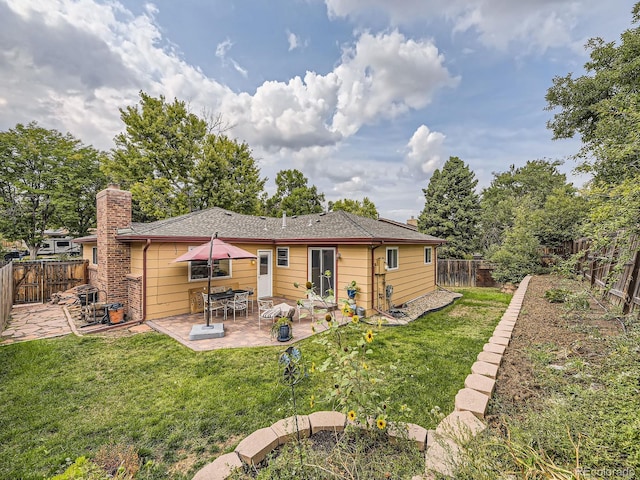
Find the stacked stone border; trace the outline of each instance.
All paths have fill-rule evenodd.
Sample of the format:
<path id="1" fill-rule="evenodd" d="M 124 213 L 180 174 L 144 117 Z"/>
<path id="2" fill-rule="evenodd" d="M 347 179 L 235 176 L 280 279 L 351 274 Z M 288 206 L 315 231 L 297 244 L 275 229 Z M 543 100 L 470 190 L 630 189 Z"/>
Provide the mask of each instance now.
<path id="1" fill-rule="evenodd" d="M 471 373 L 465 379 L 465 387 L 458 392 L 455 398 L 455 409 L 450 415 L 443 419 L 433 432 L 430 431 L 430 439 L 425 456 L 426 476 L 413 478 L 433 479 L 438 474 L 452 477 L 459 460 L 462 446 L 486 428 L 484 418 L 489 401 L 495 387 L 498 370 L 509 342 L 521 309 L 531 276 L 527 276 L 522 280 L 513 296 L 509 305 L 489 340 L 478 355 L 477 360 L 471 367 Z"/>
<path id="2" fill-rule="evenodd" d="M 495 386 L 498 369 L 520 312 L 526 291 L 531 277 L 527 276 L 521 282 L 501 320 L 496 327 L 492 336 L 484 346 L 465 381 L 465 387 L 458 392 L 455 398 L 455 410 L 442 420 L 435 430 L 428 430 L 416 424 L 406 424 L 406 430 L 402 431 L 398 428 L 387 428 L 390 440 L 402 437 L 415 442 L 421 451 L 425 451 L 425 476 L 415 476 L 413 480 L 435 478 L 436 473 L 448 476 L 453 476 L 462 446 L 485 429 L 484 417 L 488 403 Z M 256 465 L 263 461 L 274 449 L 297 437 L 296 423 L 301 436 L 305 438 L 322 431 L 342 432 L 347 424 L 347 418 L 343 413 L 332 411 L 321 411 L 306 415 L 293 416 L 278 421 L 268 427 L 257 430 L 242 440 L 233 452 L 221 456 L 197 472 L 192 480 L 226 480 L 234 469 L 249 465 Z"/>
<path id="3" fill-rule="evenodd" d="M 342 413 L 334 411 L 319 411 L 308 415 L 301 415 L 289 417 L 278 421 L 268 427 L 257 430 L 245 438 L 239 443 L 234 452 L 223 455 L 197 472 L 192 480 L 225 480 L 230 476 L 234 469 L 243 467 L 243 465 L 256 465 L 263 461 L 274 449 L 297 437 L 296 428 L 296 419 L 301 438 L 306 438 L 319 432 L 326 431 L 338 433 L 343 431 L 348 423 L 346 416 Z M 405 438 L 415 442 L 420 451 L 426 450 L 428 432 L 425 428 L 414 424 L 406 424 L 404 429 L 391 427 L 386 430 L 390 440 Z"/>

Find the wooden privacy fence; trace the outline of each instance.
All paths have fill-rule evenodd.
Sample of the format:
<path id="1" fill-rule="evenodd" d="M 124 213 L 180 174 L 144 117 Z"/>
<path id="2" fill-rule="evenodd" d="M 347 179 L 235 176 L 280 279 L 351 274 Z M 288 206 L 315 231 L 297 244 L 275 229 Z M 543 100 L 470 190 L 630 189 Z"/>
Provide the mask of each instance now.
<path id="1" fill-rule="evenodd" d="M 40 260 L 36 261 L 12 262 L 13 268 L 13 283 L 14 291 L 13 304 L 44 302 L 50 299 L 53 293 L 59 292 L 87 282 L 88 261 L 83 260 L 56 261 L 52 260 Z"/>
<path id="2" fill-rule="evenodd" d="M 12 272 L 13 271 L 11 262 L 0 268 L 0 332 L 3 331 L 8 322 L 13 303 L 13 294 L 14 288 Z"/>
<path id="3" fill-rule="evenodd" d="M 493 287 L 497 285 L 491 275 L 494 267 L 491 263 L 484 260 L 468 260 L 438 259 L 437 268 L 437 284 L 443 287 Z"/>
<path id="4" fill-rule="evenodd" d="M 615 241 L 608 248 L 597 251 L 592 250 L 589 240 L 583 239 L 574 241 L 574 251 L 582 254 L 576 268 L 585 278 L 589 280 L 591 285 L 602 288 L 605 296 L 613 303 L 622 306 L 623 314 L 627 314 L 634 311 L 640 311 L 640 238 L 633 235 L 627 245 L 618 245 Z"/>

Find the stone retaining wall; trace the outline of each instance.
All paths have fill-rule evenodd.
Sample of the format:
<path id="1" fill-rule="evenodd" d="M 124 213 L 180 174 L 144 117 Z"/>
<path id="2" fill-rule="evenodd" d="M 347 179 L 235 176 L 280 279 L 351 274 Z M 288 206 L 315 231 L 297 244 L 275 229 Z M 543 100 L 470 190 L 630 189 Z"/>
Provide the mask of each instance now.
<path id="1" fill-rule="evenodd" d="M 465 387 L 458 392 L 455 398 L 455 410 L 438 425 L 430 441 L 425 457 L 426 472 L 424 477 L 415 477 L 429 479 L 436 478 L 436 473 L 451 476 L 458 463 L 461 445 L 468 442 L 472 437 L 485 429 L 484 418 L 489 400 L 494 389 L 499 367 L 521 309 L 525 295 L 531 276 L 527 276 L 522 280 L 501 320 L 496 327 L 492 336 L 478 355 L 477 360 L 471 367 L 471 373 L 465 380 Z"/>

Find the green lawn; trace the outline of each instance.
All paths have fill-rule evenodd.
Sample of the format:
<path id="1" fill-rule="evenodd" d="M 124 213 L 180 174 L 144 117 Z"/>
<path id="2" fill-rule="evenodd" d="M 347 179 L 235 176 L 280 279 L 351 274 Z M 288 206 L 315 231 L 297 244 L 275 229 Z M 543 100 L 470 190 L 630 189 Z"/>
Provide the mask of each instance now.
<path id="1" fill-rule="evenodd" d="M 277 347 L 194 352 L 163 335 L 148 333 L 125 338 L 65 337 L 0 347 L 0 479 L 21 479 L 49 477 L 62 472 L 69 461 L 83 455 L 89 457 L 105 445 L 132 445 L 148 467 L 140 471 L 137 478 L 189 478 L 202 466 L 223 452 L 232 450 L 242 437 L 293 413 L 288 389 L 279 383 L 278 358 L 281 349 Z M 446 413 L 452 410 L 455 393 L 461 388 L 473 362 L 506 308 L 511 297 L 492 289 L 463 289 L 464 297 L 451 306 L 423 317 L 404 327 L 384 327 L 376 332 L 371 362 L 387 371 L 381 393 L 411 407 L 412 422 L 432 428 L 431 407 L 438 406 Z M 310 413 L 310 396 L 327 387 L 323 375 L 313 374 L 298 387 L 298 413 Z M 308 339 L 298 344 L 306 361 L 320 364 L 326 356 L 323 347 Z M 313 410 L 331 409 L 316 401 Z M 393 362 L 398 368 L 388 368 Z"/>

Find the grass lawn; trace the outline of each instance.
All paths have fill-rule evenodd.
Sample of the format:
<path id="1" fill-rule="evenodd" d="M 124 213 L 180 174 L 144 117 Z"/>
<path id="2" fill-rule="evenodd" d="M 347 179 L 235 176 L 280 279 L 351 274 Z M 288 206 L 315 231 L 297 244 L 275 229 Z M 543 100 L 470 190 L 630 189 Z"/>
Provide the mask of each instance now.
<path id="1" fill-rule="evenodd" d="M 279 383 L 278 356 L 282 349 L 277 347 L 194 352 L 161 334 L 150 333 L 118 338 L 73 336 L 10 345 L 0 348 L 0 479 L 22 479 L 50 477 L 63 471 L 69 462 L 80 456 L 92 457 L 99 448 L 110 445 L 133 446 L 145 464 L 136 478 L 191 478 L 197 470 L 223 452 L 231 451 L 244 436 L 279 419 L 293 414 L 288 387 Z M 371 362 L 387 371 L 380 393 L 412 408 L 411 421 L 429 428 L 433 426 L 430 410 L 437 405 L 446 413 L 452 410 L 455 393 L 462 387 L 471 366 L 508 304 L 510 297 L 493 289 L 463 289 L 464 296 L 451 306 L 423 317 L 404 327 L 384 327 L 375 331 Z M 311 413 L 310 396 L 330 388 L 322 374 L 313 374 L 298 387 L 298 413 Z M 311 338 L 297 344 L 307 362 L 322 363 L 327 353 Z M 313 410 L 331 409 L 331 405 L 316 402 Z"/>

